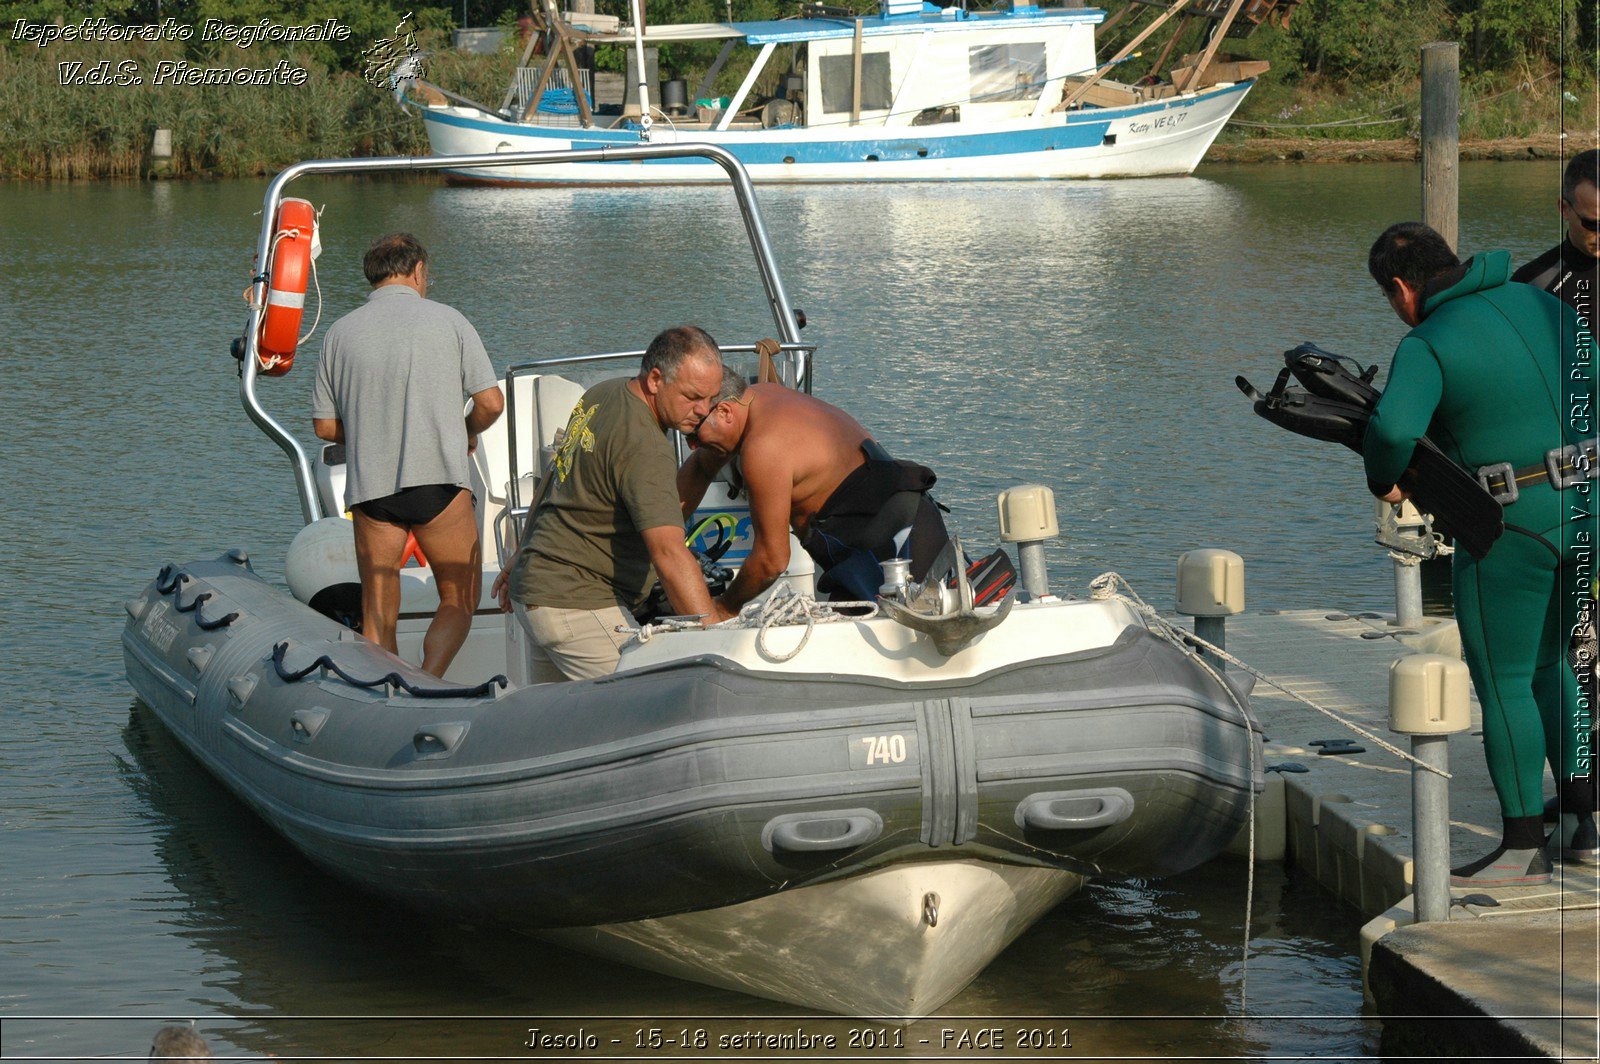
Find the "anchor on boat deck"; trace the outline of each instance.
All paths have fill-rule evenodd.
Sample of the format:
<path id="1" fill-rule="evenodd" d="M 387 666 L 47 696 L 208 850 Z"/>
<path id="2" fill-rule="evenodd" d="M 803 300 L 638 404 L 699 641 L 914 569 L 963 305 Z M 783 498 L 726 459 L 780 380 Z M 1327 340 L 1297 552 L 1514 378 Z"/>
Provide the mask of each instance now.
<path id="1" fill-rule="evenodd" d="M 878 604 L 885 615 L 903 625 L 931 636 L 937 651 L 946 658 L 968 646 L 979 635 L 997 626 L 1005 620 L 1015 602 L 1014 594 L 1007 594 L 999 604 L 981 613 L 975 608 L 973 590 L 967 575 L 958 537 L 954 537 L 930 568 L 930 577 L 918 592 L 903 603 L 889 597 L 879 597 Z M 954 569 L 956 580 L 956 601 L 953 608 L 946 608 L 942 575 L 947 566 Z"/>

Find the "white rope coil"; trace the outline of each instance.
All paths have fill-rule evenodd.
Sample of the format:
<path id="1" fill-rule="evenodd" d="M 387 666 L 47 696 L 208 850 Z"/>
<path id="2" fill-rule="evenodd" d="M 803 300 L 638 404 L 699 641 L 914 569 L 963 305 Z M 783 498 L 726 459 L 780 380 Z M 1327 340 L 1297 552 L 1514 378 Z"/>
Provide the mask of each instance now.
<path id="1" fill-rule="evenodd" d="M 667 618 L 641 626 L 636 633 L 641 643 L 648 643 L 655 633 L 708 629 L 719 630 L 758 629 L 756 648 L 763 658 L 774 663 L 784 663 L 796 657 L 808 643 L 816 624 L 869 619 L 878 613 L 877 603 L 864 601 L 839 601 L 821 602 L 786 583 L 780 585 L 764 599 L 746 604 L 737 616 L 714 625 L 703 625 L 699 618 Z M 798 643 L 791 651 L 781 654 L 772 651 L 767 642 L 770 629 L 802 624 L 806 627 Z"/>
<path id="2" fill-rule="evenodd" d="M 805 648 L 817 623 L 831 623 L 861 619 L 875 615 L 877 611 L 876 603 L 862 602 L 819 602 L 813 597 L 796 590 L 792 585 L 782 584 L 763 600 L 746 604 L 737 617 L 718 627 L 759 628 L 755 647 L 762 657 L 774 663 L 782 663 L 792 660 Z M 766 641 L 772 628 L 805 624 L 805 630 L 796 646 L 784 655 L 773 652 Z M 862 614 L 847 614 L 839 612 L 840 607 L 867 608 L 869 612 Z"/>

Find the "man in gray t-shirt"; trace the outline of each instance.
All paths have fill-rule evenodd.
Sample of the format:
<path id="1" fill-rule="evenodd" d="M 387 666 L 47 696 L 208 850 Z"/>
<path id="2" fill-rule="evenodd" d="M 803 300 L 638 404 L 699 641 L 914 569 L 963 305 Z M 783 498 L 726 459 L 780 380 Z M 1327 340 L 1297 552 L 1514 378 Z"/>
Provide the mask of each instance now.
<path id="1" fill-rule="evenodd" d="M 376 239 L 363 260 L 364 273 L 373 287 L 365 305 L 337 320 L 325 336 L 313 397 L 314 431 L 319 438 L 346 445 L 347 469 L 346 505 L 351 512 L 362 589 L 363 635 L 394 653 L 400 600 L 399 575 L 409 535 L 413 535 L 433 573 L 440 604 L 424 640 L 422 668 L 441 677 L 466 639 L 481 591 L 481 552 L 468 476 L 468 456 L 479 434 L 498 418 L 505 405 L 492 364 L 473 326 L 455 309 L 427 300 L 428 269 L 426 249 L 409 233 L 395 233 Z M 463 396 L 472 398 L 472 408 L 463 416 Z"/>

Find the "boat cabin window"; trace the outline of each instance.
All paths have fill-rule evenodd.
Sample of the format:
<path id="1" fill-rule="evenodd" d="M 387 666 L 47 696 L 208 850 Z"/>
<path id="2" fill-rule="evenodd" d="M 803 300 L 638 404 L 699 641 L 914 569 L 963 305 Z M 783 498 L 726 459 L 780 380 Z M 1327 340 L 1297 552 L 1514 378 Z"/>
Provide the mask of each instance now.
<path id="1" fill-rule="evenodd" d="M 849 113 L 852 109 L 854 54 L 821 56 L 820 74 L 823 112 L 827 114 Z M 890 61 L 888 52 L 864 52 L 862 58 L 861 110 L 866 111 L 888 110 L 892 104 Z"/>
<path id="2" fill-rule="evenodd" d="M 1042 92 L 1046 75 L 1046 56 L 1044 43 L 1009 43 L 969 47 L 970 94 L 973 102 L 987 103 L 1038 99 Z"/>

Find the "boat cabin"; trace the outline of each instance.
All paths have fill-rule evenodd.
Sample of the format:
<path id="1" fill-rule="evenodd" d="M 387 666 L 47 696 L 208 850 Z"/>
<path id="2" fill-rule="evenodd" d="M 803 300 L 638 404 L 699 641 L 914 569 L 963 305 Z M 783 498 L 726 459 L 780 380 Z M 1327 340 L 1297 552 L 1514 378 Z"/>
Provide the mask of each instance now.
<path id="1" fill-rule="evenodd" d="M 912 0 L 883 0 L 879 15 L 860 18 L 818 16 L 779 20 L 651 26 L 642 34 L 646 46 L 723 39 L 721 53 L 691 94 L 686 83 L 665 82 L 660 93 L 663 114 L 674 129 L 806 128 L 859 126 L 900 127 L 953 122 L 993 123 L 1043 115 L 1061 103 L 1068 77 L 1088 77 L 1096 69 L 1094 29 L 1106 12 L 1092 7 L 1043 8 L 1023 1 L 999 11 L 976 12 Z M 570 89 L 552 107 L 539 92 L 536 69 L 525 67 L 512 112 L 535 124 L 575 125 Z M 736 92 L 710 106 L 696 103 L 709 98 L 716 77 L 740 47 L 756 48 L 758 53 Z M 637 99 L 597 105 L 594 121 L 604 125 L 638 117 Z M 632 45 L 635 37 L 624 28 L 605 33 L 583 33 L 582 15 L 570 15 L 585 43 Z M 573 32 L 562 22 L 560 34 Z"/>

